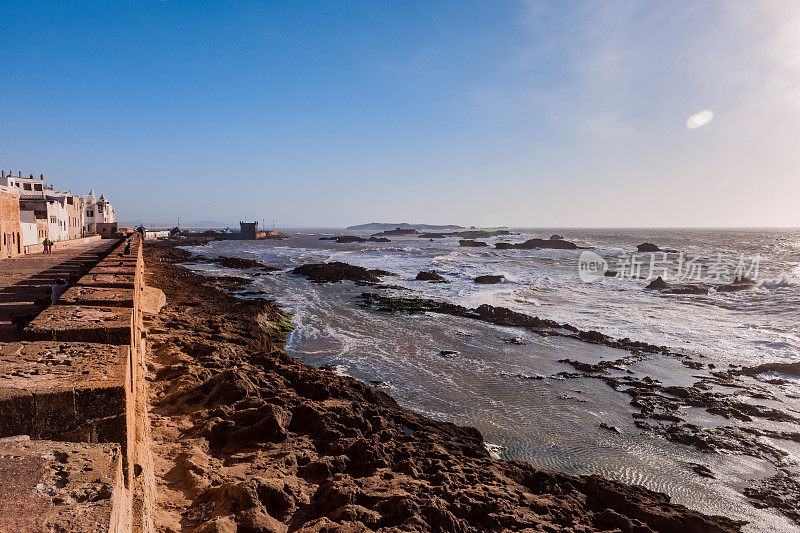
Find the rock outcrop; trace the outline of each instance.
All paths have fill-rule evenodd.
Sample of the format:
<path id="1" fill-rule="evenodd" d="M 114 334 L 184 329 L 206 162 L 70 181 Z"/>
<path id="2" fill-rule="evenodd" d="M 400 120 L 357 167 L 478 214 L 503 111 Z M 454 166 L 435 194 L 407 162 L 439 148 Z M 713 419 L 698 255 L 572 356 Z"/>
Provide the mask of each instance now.
<path id="1" fill-rule="evenodd" d="M 719 292 L 735 292 L 752 289 L 756 287 L 756 282 L 751 279 L 742 277 L 744 278 L 737 278 L 729 284 L 721 285 L 717 286 L 716 289 Z"/>
<path id="2" fill-rule="evenodd" d="M 637 251 L 640 252 L 658 252 L 662 250 L 656 245 L 652 243 L 646 242 L 645 243 L 639 244 L 637 247 Z"/>
<path id="3" fill-rule="evenodd" d="M 373 283 L 381 282 L 380 277 L 390 275 L 388 272 L 379 270 L 369 270 L 365 268 L 347 264 L 342 262 L 333 262 L 329 263 L 308 264 L 297 267 L 292 270 L 292 273 L 310 278 L 311 281 L 320 283 L 331 282 L 337 282 L 347 280 L 358 282 Z"/>
<path id="4" fill-rule="evenodd" d="M 328 240 L 333 241 L 340 244 L 355 243 L 361 243 L 366 242 L 366 239 L 358 236 L 349 236 L 334 236 L 320 237 L 319 240 Z"/>
<path id="5" fill-rule="evenodd" d="M 656 290 L 660 291 L 664 294 L 669 294 L 680 295 L 684 294 L 695 295 L 703 295 L 708 294 L 708 289 L 702 286 L 693 284 L 671 284 L 664 281 L 660 275 L 656 279 L 646 286 L 646 289 Z"/>
<path id="6" fill-rule="evenodd" d="M 446 279 L 442 276 L 434 271 L 422 271 L 417 274 L 415 279 L 419 281 L 438 282 L 446 282 Z"/>
<path id="7" fill-rule="evenodd" d="M 497 243 L 495 248 L 502 249 L 575 249 L 579 248 L 576 244 L 569 241 L 558 239 L 545 239 L 533 238 L 520 243 L 513 244 L 509 243 Z"/>
<path id="8" fill-rule="evenodd" d="M 218 256 L 214 262 L 226 268 L 245 269 L 258 269 L 268 271 L 276 271 L 281 269 L 266 265 L 258 261 L 249 259 L 234 257 Z"/>
<path id="9" fill-rule="evenodd" d="M 501 275 L 481 275 L 474 278 L 474 282 L 480 284 L 496 284 L 501 282 L 505 278 Z"/>
<path id="10" fill-rule="evenodd" d="M 486 242 L 469 239 L 461 239 L 458 244 L 462 247 L 487 247 L 488 245 Z"/>

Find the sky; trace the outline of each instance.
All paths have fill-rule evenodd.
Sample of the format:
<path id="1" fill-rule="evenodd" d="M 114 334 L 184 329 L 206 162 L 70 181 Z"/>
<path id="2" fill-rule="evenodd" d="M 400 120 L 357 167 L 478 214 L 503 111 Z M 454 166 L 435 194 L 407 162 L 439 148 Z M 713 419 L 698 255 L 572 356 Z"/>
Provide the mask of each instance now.
<path id="1" fill-rule="evenodd" d="M 273 1 L 176 0 L 37 2 L 0 0 L 0 73 L 0 169 L 45 175 L 45 182 L 83 194 L 92 188 L 111 199 L 120 221 L 171 225 L 201 221 L 275 220 L 278 227 L 343 226 L 374 221 L 525 227 L 692 227 L 800 226 L 800 3 L 794 0 L 608 1 Z"/>

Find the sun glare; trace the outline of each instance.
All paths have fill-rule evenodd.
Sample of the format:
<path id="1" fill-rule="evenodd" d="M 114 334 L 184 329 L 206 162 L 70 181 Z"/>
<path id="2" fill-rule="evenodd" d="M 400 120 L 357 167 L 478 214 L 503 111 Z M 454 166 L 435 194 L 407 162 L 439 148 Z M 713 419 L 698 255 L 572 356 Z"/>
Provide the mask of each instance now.
<path id="1" fill-rule="evenodd" d="M 686 124 L 687 128 L 692 129 L 696 129 L 701 127 L 707 124 L 712 120 L 713 116 L 713 112 L 709 110 L 704 110 L 694 115 L 693 115 L 687 119 Z"/>

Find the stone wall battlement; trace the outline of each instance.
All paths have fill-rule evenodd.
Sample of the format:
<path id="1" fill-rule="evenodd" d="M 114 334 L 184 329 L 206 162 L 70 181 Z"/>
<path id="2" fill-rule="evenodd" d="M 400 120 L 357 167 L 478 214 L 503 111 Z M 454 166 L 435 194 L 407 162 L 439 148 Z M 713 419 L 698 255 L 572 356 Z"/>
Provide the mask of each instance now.
<path id="1" fill-rule="evenodd" d="M 145 483 L 136 479 L 151 472 L 145 445 L 136 445 L 148 432 L 144 397 L 144 353 L 140 303 L 144 289 L 141 236 L 136 234 L 97 256 L 97 261 L 56 300 L 21 329 L 18 341 L 0 343 L 0 520 L 0 531 L 150 531 Z M 4 505 L 16 501 L 16 506 Z"/>

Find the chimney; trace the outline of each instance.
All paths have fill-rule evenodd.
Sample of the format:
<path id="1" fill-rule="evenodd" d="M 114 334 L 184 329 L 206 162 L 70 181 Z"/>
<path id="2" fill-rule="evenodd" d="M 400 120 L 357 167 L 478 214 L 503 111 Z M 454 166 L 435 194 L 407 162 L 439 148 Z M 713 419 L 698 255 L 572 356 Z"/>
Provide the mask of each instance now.
<path id="1" fill-rule="evenodd" d="M 29 176 L 30 179 L 33 179 L 33 175 L 32 172 Z"/>
<path id="2" fill-rule="evenodd" d="M 5 172 L 6 171 L 2 170 L 2 175 L 1 177 L 5 178 Z"/>
<path id="3" fill-rule="evenodd" d="M 21 171 L 20 169 L 18 176 L 20 179 L 21 177 Z"/>
<path id="4" fill-rule="evenodd" d="M 40 173 L 40 180 L 43 180 L 43 175 L 44 174 Z"/>

